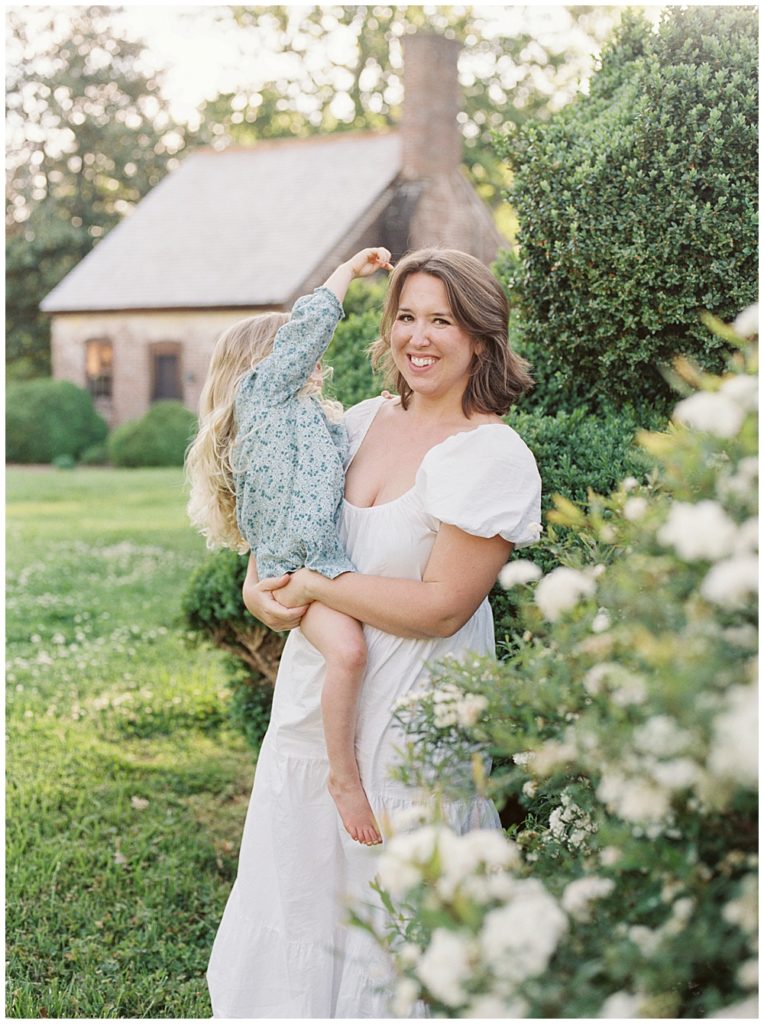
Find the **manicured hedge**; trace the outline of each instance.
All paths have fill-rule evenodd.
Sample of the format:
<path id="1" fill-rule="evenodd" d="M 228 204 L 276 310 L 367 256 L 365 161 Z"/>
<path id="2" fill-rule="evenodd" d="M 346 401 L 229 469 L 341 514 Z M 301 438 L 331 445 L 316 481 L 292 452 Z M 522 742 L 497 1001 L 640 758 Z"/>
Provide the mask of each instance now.
<path id="1" fill-rule="evenodd" d="M 625 477 L 633 477 L 643 482 L 652 465 L 644 450 L 633 445 L 634 436 L 639 428 L 661 428 L 664 419 L 656 412 L 645 421 L 633 409 L 625 408 L 620 412 L 611 409 L 606 415 L 595 415 L 579 409 L 571 413 L 562 411 L 553 416 L 519 409 L 507 417 L 507 421 L 520 435 L 534 453 L 542 480 L 542 518 L 553 505 L 553 497 L 558 494 L 577 502 L 586 503 L 589 490 L 604 495 L 609 494 Z M 496 585 L 490 596 L 499 648 L 503 649 L 506 640 L 517 628 L 517 618 L 512 593 Z M 523 556 L 538 564 L 546 573 L 558 563 L 543 537 L 541 542 L 523 552 Z M 566 532 L 558 528 L 558 534 Z"/>
<path id="2" fill-rule="evenodd" d="M 700 324 L 699 313 L 707 309 L 728 322 L 755 299 L 757 291 L 758 119 L 757 10 L 752 7 L 696 7 L 666 9 L 657 32 L 636 15 L 628 14 L 592 79 L 589 96 L 582 96 L 546 123 L 530 123 L 500 145 L 515 173 L 510 198 L 519 218 L 520 257 L 504 256 L 499 270 L 514 297 L 520 349 L 533 363 L 541 385 L 533 401 L 567 409 L 615 400 L 668 409 L 673 397 L 660 369 L 678 354 L 689 354 L 709 370 L 721 370 L 725 357 L 725 344 Z"/>
<path id="3" fill-rule="evenodd" d="M 196 430 L 196 417 L 178 401 L 164 400 L 155 403 L 142 419 L 124 423 L 113 431 L 108 440 L 108 454 L 114 465 L 124 467 L 182 466 L 186 449 Z"/>
<path id="4" fill-rule="evenodd" d="M 248 558 L 224 549 L 214 553 L 193 572 L 182 598 L 182 610 L 187 626 L 198 640 L 210 642 L 227 653 L 232 698 L 228 709 L 231 722 L 242 732 L 249 743 L 256 748 L 261 741 L 268 724 L 273 686 L 286 635 L 274 632 L 254 618 L 244 608 L 242 593 Z"/>
<path id="5" fill-rule="evenodd" d="M 349 290 L 344 305 L 346 316 L 339 324 L 325 357 L 325 363 L 333 368 L 333 377 L 327 389 L 327 393 L 338 399 L 347 408 L 369 397 L 379 394 L 383 387 L 382 379 L 372 371 L 367 353 L 368 348 L 379 335 L 379 325 L 386 286 L 386 281 L 354 282 Z"/>
<path id="6" fill-rule="evenodd" d="M 96 412 L 90 393 L 68 381 L 43 378 L 9 384 L 6 393 L 6 457 L 9 462 L 24 463 L 51 463 L 58 459 L 76 460 L 85 449 L 104 440 L 108 432 L 107 422 Z"/>

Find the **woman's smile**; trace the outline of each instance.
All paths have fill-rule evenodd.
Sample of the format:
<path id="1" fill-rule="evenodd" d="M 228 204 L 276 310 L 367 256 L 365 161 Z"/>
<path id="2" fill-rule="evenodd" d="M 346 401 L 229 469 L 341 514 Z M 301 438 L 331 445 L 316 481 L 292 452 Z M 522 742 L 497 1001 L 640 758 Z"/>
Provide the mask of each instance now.
<path id="1" fill-rule="evenodd" d="M 426 370 L 435 364 L 437 361 L 436 357 L 432 356 L 420 356 L 409 353 L 407 357 L 412 367 L 416 370 Z"/>

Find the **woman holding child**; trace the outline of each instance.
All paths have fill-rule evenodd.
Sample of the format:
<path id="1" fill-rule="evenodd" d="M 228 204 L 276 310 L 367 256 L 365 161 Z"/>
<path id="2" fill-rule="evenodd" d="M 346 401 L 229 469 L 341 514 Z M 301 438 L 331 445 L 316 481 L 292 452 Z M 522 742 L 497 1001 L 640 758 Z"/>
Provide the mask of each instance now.
<path id="1" fill-rule="evenodd" d="M 540 530 L 540 481 L 532 453 L 501 417 L 532 383 L 525 364 L 507 346 L 508 306 L 502 289 L 479 260 L 458 251 L 429 249 L 407 255 L 392 273 L 373 361 L 386 370 L 399 397 L 364 400 L 345 414 L 344 489 L 324 517 L 324 528 L 335 523 L 341 545 L 327 565 L 298 544 L 302 557 L 260 560 L 263 534 L 239 514 L 240 531 L 253 552 L 243 596 L 251 613 L 275 630 L 292 629 L 279 667 L 270 726 L 261 748 L 241 849 L 238 875 L 215 942 L 207 975 L 215 1017 L 369 1018 L 389 1016 L 384 960 L 364 932 L 345 926 L 347 899 L 370 903 L 377 845 L 400 812 L 416 801 L 411 792 L 389 777 L 401 739 L 391 712 L 397 700 L 425 681 L 428 662 L 467 652 L 494 653 L 493 623 L 487 595 L 513 548 L 536 541 Z M 292 312 L 306 334 L 323 334 L 302 362 L 314 366 L 331 335 L 349 279 L 389 265 L 389 252 L 375 248 L 358 254 Z M 477 798 L 445 806 L 448 822 L 456 831 L 500 826 L 493 804 Z M 231 481 L 238 511 L 245 503 L 247 466 L 232 466 Z M 297 390 L 296 377 L 291 394 L 301 407 L 320 400 Z M 232 436 L 247 418 L 241 395 L 240 391 Z M 274 375 L 265 358 L 249 377 Z M 310 461 L 321 474 L 332 460 Z M 276 335 L 274 357 L 286 346 Z M 326 415 L 327 432 L 339 429 Z M 305 471 L 294 464 L 290 480 Z M 244 461 L 257 453 L 240 449 Z"/>

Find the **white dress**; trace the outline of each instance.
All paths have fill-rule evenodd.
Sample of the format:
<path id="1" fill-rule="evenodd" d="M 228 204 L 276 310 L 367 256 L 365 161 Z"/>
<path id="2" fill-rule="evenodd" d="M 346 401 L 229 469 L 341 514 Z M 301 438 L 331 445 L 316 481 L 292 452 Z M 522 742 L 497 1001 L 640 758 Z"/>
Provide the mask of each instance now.
<path id="1" fill-rule="evenodd" d="M 369 887 L 380 847 L 364 847 L 348 838 L 326 786 L 327 766 L 320 710 L 323 658 L 296 629 L 287 641 L 279 668 L 270 723 L 261 748 L 241 846 L 238 873 L 216 937 L 207 975 L 215 1018 L 389 1018 L 386 959 L 365 932 L 346 925 L 348 898 L 373 905 L 375 895 Z M 441 521 L 481 537 L 500 534 L 520 547 L 537 540 L 540 527 L 540 481 L 534 458 L 520 437 L 506 424 L 487 424 L 448 438 L 425 454 L 413 487 L 396 500 L 366 509 L 344 503 L 341 529 L 346 550 L 359 571 L 367 574 L 421 579 Z M 368 665 L 359 705 L 357 753 L 363 785 L 380 824 L 416 801 L 412 792 L 388 777 L 400 738 L 390 710 L 395 701 L 422 681 L 428 662 L 449 654 L 494 652 L 493 620 L 487 599 L 468 622 L 452 637 L 419 640 L 397 637 L 365 625 Z M 451 826 L 461 833 L 475 827 L 499 827 L 498 814 L 489 800 L 479 799 L 452 804 L 446 809 Z M 383 399 L 370 399 L 346 413 L 352 459 Z"/>

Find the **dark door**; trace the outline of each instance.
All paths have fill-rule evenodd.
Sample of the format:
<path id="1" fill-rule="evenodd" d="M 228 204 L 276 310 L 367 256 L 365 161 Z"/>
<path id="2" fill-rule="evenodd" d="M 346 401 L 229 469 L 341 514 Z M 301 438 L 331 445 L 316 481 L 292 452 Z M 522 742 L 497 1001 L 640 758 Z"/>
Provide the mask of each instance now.
<path id="1" fill-rule="evenodd" d="M 171 399 L 182 400 L 182 395 L 180 371 L 180 358 L 178 352 L 156 352 L 154 356 L 153 388 L 152 401 L 164 399 Z"/>

